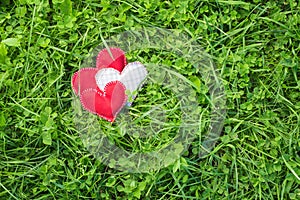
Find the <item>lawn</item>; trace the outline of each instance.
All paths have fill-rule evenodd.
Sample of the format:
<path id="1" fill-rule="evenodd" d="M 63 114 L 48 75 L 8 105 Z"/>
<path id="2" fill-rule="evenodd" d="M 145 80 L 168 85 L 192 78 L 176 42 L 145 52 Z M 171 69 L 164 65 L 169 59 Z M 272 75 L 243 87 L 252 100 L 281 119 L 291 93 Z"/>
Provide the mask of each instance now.
<path id="1" fill-rule="evenodd" d="M 300 199 L 300 14 L 300 3 L 295 0 L 272 0 L 268 1 L 256 0 L 193 0 L 189 1 L 129 0 L 84 0 L 1 0 L 0 7 L 0 199 L 213 199 L 283 199 Z M 195 132 L 195 138 L 179 158 L 155 170 L 134 173 L 115 168 L 115 163 L 106 163 L 97 156 L 94 150 L 85 147 L 90 144 L 78 128 L 76 118 L 75 96 L 71 86 L 71 78 L 74 73 L 83 67 L 96 48 L 111 37 L 127 31 L 143 29 L 149 27 L 171 29 L 188 36 L 198 43 L 204 51 L 212 57 L 226 96 L 226 111 L 220 137 L 212 150 L 204 155 L 200 153 L 202 136 L 209 127 L 210 96 L 205 78 L 199 76 L 188 59 L 179 57 L 175 53 L 155 49 L 126 52 L 128 62 L 138 61 L 145 63 L 164 64 L 177 71 L 176 77 L 182 77 L 193 85 L 198 109 L 203 111 L 199 123 L 200 130 Z M 134 152 L 149 152 L 163 148 L 175 138 L 178 125 L 182 119 L 182 113 L 176 109 L 179 101 L 173 94 L 169 85 L 152 84 L 148 83 L 141 89 L 130 110 L 133 128 L 150 126 L 150 123 L 159 121 L 147 115 L 151 104 L 160 105 L 167 111 L 165 115 L 168 119 L 161 130 L 158 122 L 156 128 L 159 133 L 153 137 L 143 137 L 127 134 L 118 128 L 129 119 L 121 114 L 113 124 L 88 113 L 83 114 L 86 120 L 93 119 L 103 127 L 106 137 L 121 148 Z"/>

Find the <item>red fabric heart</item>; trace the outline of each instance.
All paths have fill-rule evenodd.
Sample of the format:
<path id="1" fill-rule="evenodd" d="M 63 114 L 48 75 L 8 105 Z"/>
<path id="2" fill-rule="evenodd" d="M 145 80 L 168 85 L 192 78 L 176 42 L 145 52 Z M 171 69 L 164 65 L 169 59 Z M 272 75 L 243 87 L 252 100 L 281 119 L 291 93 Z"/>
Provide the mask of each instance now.
<path id="1" fill-rule="evenodd" d="M 99 69 L 106 68 L 113 68 L 119 71 L 120 72 L 122 72 L 123 69 L 127 63 L 126 59 L 125 54 L 121 49 L 117 48 L 110 48 L 108 52 L 108 49 L 104 49 L 100 51 L 97 57 L 96 63 L 96 67 Z"/>
<path id="2" fill-rule="evenodd" d="M 108 83 L 102 92 L 100 89 L 88 89 L 84 91 L 81 93 L 80 98 L 82 104 L 85 109 L 92 113 L 96 114 L 101 117 L 111 122 L 113 122 L 115 119 L 117 115 L 125 104 L 127 100 L 127 97 L 125 93 L 126 88 L 125 87 L 122 83 L 118 81 Z"/>
<path id="3" fill-rule="evenodd" d="M 98 69 L 96 68 L 83 68 L 81 69 L 75 73 L 74 74 L 72 78 L 72 87 L 76 95 L 77 95 L 83 91 L 90 88 L 96 89 L 97 87 L 95 76 L 98 71 Z"/>

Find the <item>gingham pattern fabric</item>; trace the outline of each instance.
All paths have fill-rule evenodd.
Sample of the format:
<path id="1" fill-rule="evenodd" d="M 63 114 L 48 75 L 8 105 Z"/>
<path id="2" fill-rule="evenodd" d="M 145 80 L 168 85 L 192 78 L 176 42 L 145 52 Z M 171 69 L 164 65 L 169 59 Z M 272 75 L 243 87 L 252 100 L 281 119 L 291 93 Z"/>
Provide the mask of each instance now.
<path id="1" fill-rule="evenodd" d="M 119 71 L 113 68 L 103 68 L 96 73 L 95 77 L 97 85 L 103 92 L 105 87 L 109 82 L 115 81 L 120 79 L 120 75 Z"/>
<path id="2" fill-rule="evenodd" d="M 116 81 L 116 80 L 121 82 L 125 85 L 126 89 L 132 92 L 138 89 L 142 81 L 146 78 L 147 74 L 147 71 L 145 67 L 139 62 L 132 62 L 125 66 L 125 67 L 121 73 L 118 71 L 112 68 L 105 68 L 98 71 L 95 76 L 96 82 L 98 86 L 102 91 L 109 82 Z"/>

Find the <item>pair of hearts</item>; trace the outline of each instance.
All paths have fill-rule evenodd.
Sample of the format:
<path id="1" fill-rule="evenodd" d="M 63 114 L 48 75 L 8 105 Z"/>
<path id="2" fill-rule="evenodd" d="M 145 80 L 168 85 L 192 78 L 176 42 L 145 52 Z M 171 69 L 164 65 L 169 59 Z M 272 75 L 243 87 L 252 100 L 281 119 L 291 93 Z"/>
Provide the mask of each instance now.
<path id="1" fill-rule="evenodd" d="M 145 78 L 147 74 L 147 71 L 141 63 L 135 62 L 127 64 L 125 54 L 120 48 L 110 48 L 108 49 L 104 49 L 98 54 L 95 68 L 82 68 L 73 75 L 72 80 L 72 87 L 74 91 L 80 98 L 81 103 L 86 110 L 103 118 L 111 122 L 113 122 L 120 111 L 126 103 L 128 99 L 126 94 L 126 90 L 132 93 L 139 88 L 141 83 Z"/>

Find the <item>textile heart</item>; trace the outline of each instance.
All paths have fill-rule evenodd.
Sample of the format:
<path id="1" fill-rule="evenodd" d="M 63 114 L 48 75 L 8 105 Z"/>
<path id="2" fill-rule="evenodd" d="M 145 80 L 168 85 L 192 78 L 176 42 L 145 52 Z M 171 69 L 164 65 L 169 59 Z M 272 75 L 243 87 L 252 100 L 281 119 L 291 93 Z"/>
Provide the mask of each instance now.
<path id="1" fill-rule="evenodd" d="M 97 87 L 96 81 L 94 77 L 98 71 L 98 69 L 96 68 L 83 68 L 81 69 L 75 73 L 74 74 L 72 78 L 72 87 L 75 94 L 80 96 L 81 93 L 87 89 L 96 89 Z"/>
<path id="2" fill-rule="evenodd" d="M 113 68 L 121 72 L 126 65 L 127 63 L 126 59 L 125 54 L 121 49 L 112 47 L 108 49 L 104 49 L 100 51 L 97 57 L 96 63 L 96 67 L 99 69 L 106 68 Z"/>
<path id="3" fill-rule="evenodd" d="M 131 92 L 131 93 L 136 90 L 138 89 L 141 84 L 141 82 L 145 79 L 147 75 L 147 71 L 145 67 L 139 62 L 132 62 L 125 66 L 125 67 L 121 73 L 117 70 L 113 68 L 105 68 L 98 71 L 95 75 L 95 77 L 96 83 L 100 90 L 103 90 L 106 86 L 109 83 L 113 81 L 119 81 L 124 84 L 125 88 Z"/>
<path id="4" fill-rule="evenodd" d="M 81 96 L 80 94 L 80 99 L 82 104 L 85 109 L 94 114 L 96 114 L 101 117 L 111 122 L 113 122 L 115 119 L 117 115 L 125 104 L 127 100 L 127 97 L 125 93 L 125 87 L 122 83 L 118 81 L 114 81 L 107 84 L 103 91 L 95 89 L 88 89 L 82 92 Z"/>

